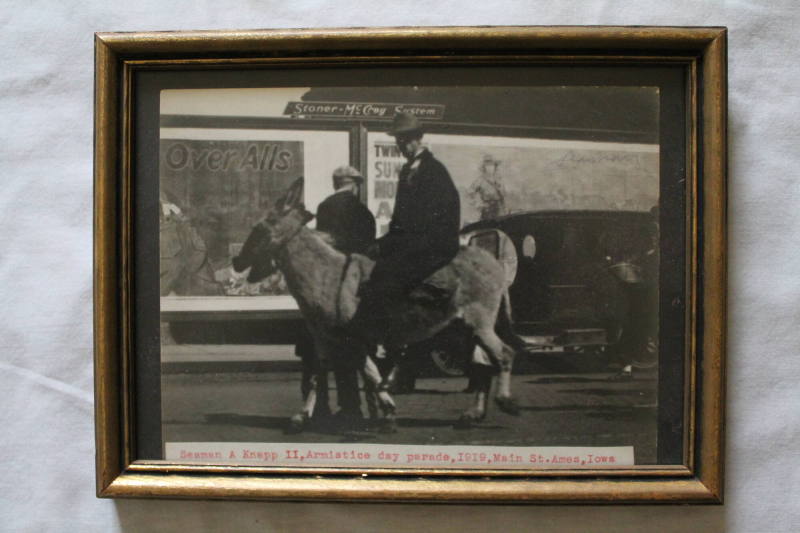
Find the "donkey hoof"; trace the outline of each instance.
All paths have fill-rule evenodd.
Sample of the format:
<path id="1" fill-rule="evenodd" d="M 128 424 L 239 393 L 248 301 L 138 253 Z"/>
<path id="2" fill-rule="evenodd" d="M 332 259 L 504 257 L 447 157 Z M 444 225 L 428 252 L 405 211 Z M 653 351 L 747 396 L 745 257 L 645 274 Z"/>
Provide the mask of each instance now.
<path id="1" fill-rule="evenodd" d="M 496 397 L 495 400 L 496 404 L 500 410 L 504 412 L 518 417 L 521 413 L 519 406 L 516 402 L 512 397 Z"/>
<path id="2" fill-rule="evenodd" d="M 388 419 L 383 419 L 380 423 L 378 427 L 378 432 L 382 434 L 392 434 L 398 431 L 396 419 L 390 419 L 386 418 Z"/>
<path id="3" fill-rule="evenodd" d="M 296 434 L 301 433 L 304 429 L 306 422 L 306 417 L 301 414 L 296 414 L 291 417 L 285 431 L 286 434 Z"/>
<path id="4" fill-rule="evenodd" d="M 454 428 L 462 430 L 471 429 L 474 425 L 479 419 L 475 415 L 471 413 L 465 413 L 454 423 Z"/>

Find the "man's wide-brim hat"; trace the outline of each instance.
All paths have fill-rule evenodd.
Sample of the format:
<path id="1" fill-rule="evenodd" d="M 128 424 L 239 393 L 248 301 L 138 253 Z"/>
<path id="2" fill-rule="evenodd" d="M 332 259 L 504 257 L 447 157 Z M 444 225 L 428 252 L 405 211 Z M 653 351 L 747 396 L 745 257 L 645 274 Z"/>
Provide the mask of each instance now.
<path id="1" fill-rule="evenodd" d="M 409 135 L 423 132 L 423 128 L 421 123 L 414 114 L 406 112 L 400 112 L 394 115 L 393 123 L 388 132 L 391 136 Z"/>
<path id="2" fill-rule="evenodd" d="M 363 177 L 359 171 L 355 168 L 349 165 L 345 165 L 339 167 L 334 170 L 333 174 L 333 178 L 338 180 L 347 179 L 357 182 L 363 182 Z"/>

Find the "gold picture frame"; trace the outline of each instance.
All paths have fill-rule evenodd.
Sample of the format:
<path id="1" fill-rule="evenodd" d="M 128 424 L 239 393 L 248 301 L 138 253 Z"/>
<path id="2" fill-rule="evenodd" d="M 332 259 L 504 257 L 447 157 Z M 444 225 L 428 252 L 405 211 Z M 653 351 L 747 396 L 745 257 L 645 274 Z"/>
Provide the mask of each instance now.
<path id="1" fill-rule="evenodd" d="M 726 29 L 720 28 L 637 27 L 444 27 L 118 33 L 95 34 L 94 252 L 94 344 L 97 496 L 102 497 L 144 497 L 391 502 L 580 503 L 723 503 L 726 300 Z M 684 212 L 672 214 L 681 220 L 686 242 L 679 244 L 685 263 L 682 359 L 681 464 L 629 466 L 612 469 L 517 470 L 416 468 L 248 466 L 138 459 L 136 446 L 139 427 L 137 405 L 137 376 L 146 369 L 136 363 L 136 293 L 144 290 L 135 273 L 134 241 L 141 238 L 135 219 L 138 203 L 136 172 L 140 148 L 136 128 L 140 122 L 136 76 L 192 70 L 253 72 L 353 68 L 478 67 L 487 65 L 583 68 L 617 66 L 635 70 L 639 67 L 668 65 L 680 68 L 684 76 L 682 99 L 685 106 L 685 181 L 680 184 Z"/>

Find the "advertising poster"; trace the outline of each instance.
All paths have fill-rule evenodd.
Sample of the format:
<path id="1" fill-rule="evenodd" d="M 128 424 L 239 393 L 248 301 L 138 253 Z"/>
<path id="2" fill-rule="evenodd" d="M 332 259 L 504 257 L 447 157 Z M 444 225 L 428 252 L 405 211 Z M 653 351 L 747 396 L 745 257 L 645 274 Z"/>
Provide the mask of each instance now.
<path id="1" fill-rule="evenodd" d="M 427 134 L 424 138 L 425 145 L 446 167 L 460 194 L 462 226 L 480 220 L 524 211 L 569 209 L 578 210 L 613 210 L 646 211 L 658 204 L 658 179 L 659 152 L 657 144 L 613 143 L 457 135 Z M 405 161 L 391 136 L 381 133 L 370 133 L 368 168 L 368 205 L 377 219 L 379 236 L 387 231 L 393 208 L 399 172 Z"/>

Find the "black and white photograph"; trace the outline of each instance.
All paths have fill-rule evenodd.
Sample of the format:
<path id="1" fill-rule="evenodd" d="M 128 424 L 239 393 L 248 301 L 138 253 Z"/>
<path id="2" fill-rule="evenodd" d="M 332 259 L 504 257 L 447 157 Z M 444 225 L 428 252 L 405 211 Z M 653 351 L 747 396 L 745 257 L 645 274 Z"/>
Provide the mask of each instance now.
<path id="1" fill-rule="evenodd" d="M 241 465 L 537 470 L 594 468 L 681 463 L 682 451 L 663 454 L 663 361 L 660 356 L 661 197 L 660 87 L 629 85 L 347 86 L 168 89 L 160 91 L 158 138 L 161 439 L 164 460 Z"/>

